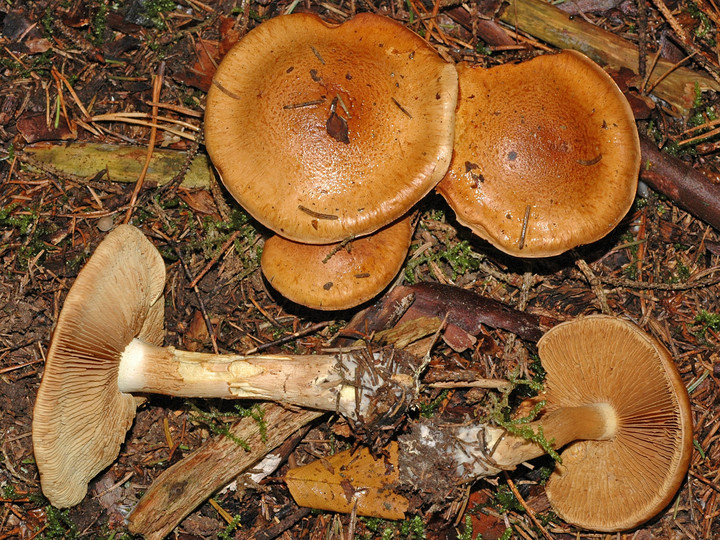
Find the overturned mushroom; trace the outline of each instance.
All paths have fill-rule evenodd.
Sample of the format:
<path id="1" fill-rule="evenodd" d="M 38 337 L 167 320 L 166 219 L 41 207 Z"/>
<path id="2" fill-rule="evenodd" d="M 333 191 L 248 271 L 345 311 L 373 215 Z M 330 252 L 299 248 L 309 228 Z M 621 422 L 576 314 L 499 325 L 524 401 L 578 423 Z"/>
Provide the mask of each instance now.
<path id="1" fill-rule="evenodd" d="M 278 235 L 296 242 L 326 244 L 368 234 L 402 217 L 440 181 L 449 166 L 453 145 L 453 123 L 457 93 L 457 76 L 454 66 L 441 59 L 425 40 L 390 18 L 364 12 L 337 26 L 326 23 L 315 15 L 300 13 L 273 18 L 252 30 L 229 51 L 220 64 L 208 94 L 205 121 L 205 136 L 208 153 L 229 191 L 248 212 Z"/>
<path id="2" fill-rule="evenodd" d="M 267 356 L 215 355 L 180 351 L 172 347 L 162 348 L 165 271 L 160 254 L 137 228 L 123 224 L 107 235 L 80 273 L 69 292 L 55 328 L 35 406 L 33 422 L 33 443 L 43 491 L 56 507 L 69 507 L 83 500 L 89 480 L 113 461 L 135 416 L 137 402 L 132 393 L 154 393 L 192 397 L 248 398 L 274 400 L 309 408 L 337 411 L 347 416 L 350 421 L 367 428 L 369 438 L 376 436 L 372 429 L 377 423 L 394 425 L 415 393 L 415 358 L 393 349 L 355 350 L 326 355 L 300 356 Z"/>
<path id="3" fill-rule="evenodd" d="M 264 245 L 261 263 L 262 270 L 269 283 L 286 298 L 310 308 L 322 310 L 339 310 L 354 307 L 375 297 L 390 283 L 400 270 L 409 250 L 413 232 L 412 215 L 374 233 L 346 243 L 321 245 L 301 244 L 276 236 L 271 237 Z"/>
<path id="4" fill-rule="evenodd" d="M 652 518 L 671 501 L 687 472 L 692 450 L 692 421 L 688 395 L 669 353 L 662 345 L 629 322 L 606 316 L 592 316 L 561 324 L 548 331 L 539 342 L 539 355 L 547 373 L 544 412 L 539 419 L 520 427 L 534 434 L 535 439 L 562 451 L 561 459 L 546 486 L 547 494 L 555 512 L 566 521 L 586 529 L 601 531 L 618 531 L 632 528 Z M 488 424 L 454 426 L 430 420 L 416 423 L 410 432 L 399 437 L 397 459 L 387 467 L 397 465 L 397 475 L 390 480 L 394 485 L 373 486 L 375 495 L 390 496 L 378 487 L 394 488 L 394 493 L 419 493 L 424 503 L 442 504 L 457 486 L 505 470 L 546 453 L 546 447 L 528 438 Z M 361 479 L 354 483 L 346 479 L 345 491 L 357 499 L 364 495 Z M 377 500 L 372 515 L 397 519 L 397 507 L 388 507 L 387 515 Z M 303 477 L 302 471 L 289 471 L 288 482 L 292 492 L 294 480 Z M 342 458 L 338 457 L 334 464 L 339 476 L 343 477 Z"/>
<path id="5" fill-rule="evenodd" d="M 544 55 L 519 64 L 507 64 L 487 69 L 462 63 L 458 66 L 460 90 L 455 129 L 455 153 L 448 173 L 438 185 L 438 190 L 456 213 L 458 221 L 502 251 L 519 257 L 543 257 L 557 255 L 579 245 L 591 243 L 607 235 L 627 213 L 634 199 L 640 163 L 639 139 L 631 108 L 613 80 L 596 64 L 579 52 L 565 51 L 556 55 Z"/>

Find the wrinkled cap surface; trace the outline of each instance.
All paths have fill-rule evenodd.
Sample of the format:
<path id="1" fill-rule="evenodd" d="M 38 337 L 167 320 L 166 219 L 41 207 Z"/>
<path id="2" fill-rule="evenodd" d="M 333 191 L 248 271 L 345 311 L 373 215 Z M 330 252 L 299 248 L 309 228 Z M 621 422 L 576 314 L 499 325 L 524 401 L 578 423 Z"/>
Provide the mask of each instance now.
<path id="1" fill-rule="evenodd" d="M 457 76 L 454 66 L 445 62 L 422 38 L 388 18 L 364 12 L 338 26 L 329 25 L 314 15 L 297 13 L 272 19 L 251 30 L 222 60 L 208 94 L 205 122 L 205 136 L 208 153 L 229 191 L 248 212 L 274 232 L 293 241 L 318 244 L 339 242 L 352 236 L 366 235 L 404 216 L 446 173 L 452 153 L 454 112 L 457 98 Z"/>
<path id="2" fill-rule="evenodd" d="M 456 213 L 458 221 L 502 251 L 515 256 L 540 257 L 557 255 L 574 247 L 596 241 L 610 232 L 628 211 L 635 197 L 640 161 L 639 140 L 632 112 L 625 98 L 614 82 L 600 67 L 583 55 L 574 51 L 565 51 L 561 54 L 541 56 L 520 64 L 506 64 L 489 69 L 463 64 L 458 65 L 460 90 L 456 119 L 455 154 L 447 176 L 438 184 L 438 189 Z"/>
<path id="3" fill-rule="evenodd" d="M 592 316 L 557 325 L 538 342 L 538 351 L 547 374 L 546 383 L 548 410 L 594 403 L 609 403 L 615 410 L 619 421 L 615 439 L 602 441 L 581 441 L 569 444 L 561 454 L 562 460 L 546 485 L 546 491 L 555 512 L 566 521 L 586 529 L 600 531 L 620 531 L 635 527 L 655 516 L 671 501 L 687 473 L 692 452 L 692 422 L 689 398 L 672 358 L 664 346 L 627 321 L 607 316 Z"/>
<path id="4" fill-rule="evenodd" d="M 117 382 L 119 358 L 126 345 L 136 337 L 161 346 L 164 335 L 163 323 L 164 317 L 163 291 L 165 278 L 164 264 L 158 251 L 137 228 L 129 225 L 120 225 L 106 236 L 78 275 L 67 296 L 54 331 L 34 409 L 32 429 L 34 451 L 44 494 L 54 506 L 61 508 L 78 504 L 86 494 L 88 482 L 116 459 L 126 434 L 135 416 L 136 402 L 133 396 L 119 392 Z"/>
<path id="5" fill-rule="evenodd" d="M 288 299 L 314 309 L 327 310 L 349 309 L 371 299 L 381 292 L 397 274 L 406 258 L 412 237 L 413 219 L 409 216 L 370 235 L 359 238 L 343 246 L 337 244 L 321 245 L 300 244 L 275 236 L 266 241 L 261 260 L 261 267 L 266 278 L 275 289 Z"/>

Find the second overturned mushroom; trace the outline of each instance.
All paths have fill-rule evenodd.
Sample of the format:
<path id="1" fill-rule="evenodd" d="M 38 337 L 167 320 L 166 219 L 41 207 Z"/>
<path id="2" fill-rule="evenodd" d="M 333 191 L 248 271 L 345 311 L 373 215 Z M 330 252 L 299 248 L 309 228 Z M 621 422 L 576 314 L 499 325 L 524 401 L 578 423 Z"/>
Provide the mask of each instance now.
<path id="1" fill-rule="evenodd" d="M 255 356 L 202 354 L 162 347 L 165 273 L 161 255 L 137 228 L 122 224 L 106 236 L 79 274 L 66 299 L 53 335 L 35 407 L 32 427 L 34 451 L 44 493 L 57 508 L 79 504 L 87 490 L 88 481 L 113 462 L 136 413 L 136 392 L 192 397 L 247 398 L 278 401 L 309 408 L 341 412 L 356 424 L 366 424 L 371 437 L 374 423 L 394 423 L 411 400 L 416 386 L 414 357 L 392 349 L 352 350 L 335 354 L 295 356 Z"/>
<path id="2" fill-rule="evenodd" d="M 585 529 L 610 532 L 631 529 L 651 519 L 671 502 L 687 473 L 692 452 L 693 427 L 688 394 L 667 349 L 632 323 L 608 316 L 588 316 L 553 327 L 539 340 L 539 353 L 546 376 L 545 408 L 539 419 L 527 424 L 517 424 L 527 433 L 515 434 L 502 427 L 483 423 L 456 425 L 430 420 L 416 423 L 410 431 L 398 438 L 397 460 L 388 466 L 397 465 L 397 474 L 385 488 L 395 488 L 391 493 L 419 493 L 424 504 L 443 504 L 458 485 L 501 472 L 545 454 L 549 446 L 561 452 L 561 457 L 545 488 L 554 511 L 564 520 Z M 358 499 L 363 496 L 363 478 L 344 479 L 343 490 Z M 385 508 L 375 500 L 373 515 L 397 520 L 397 508 Z M 291 470 L 288 474 L 288 484 L 292 492 L 295 479 L 305 475 Z M 347 511 L 364 508 L 362 501 L 347 500 Z M 339 456 L 332 464 L 341 477 L 344 473 Z M 313 488 L 319 491 L 332 488 L 332 481 Z"/>

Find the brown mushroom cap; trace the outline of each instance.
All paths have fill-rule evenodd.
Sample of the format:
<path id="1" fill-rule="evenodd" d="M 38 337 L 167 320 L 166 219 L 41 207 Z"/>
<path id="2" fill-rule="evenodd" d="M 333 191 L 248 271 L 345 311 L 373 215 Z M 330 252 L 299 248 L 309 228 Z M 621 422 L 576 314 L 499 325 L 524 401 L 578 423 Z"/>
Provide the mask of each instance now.
<path id="1" fill-rule="evenodd" d="M 356 239 L 344 246 L 338 244 L 312 245 L 293 242 L 276 235 L 267 240 L 263 249 L 261 264 L 264 275 L 276 290 L 292 301 L 318 310 L 337 310 L 351 308 L 371 299 L 382 291 L 398 273 L 408 253 L 413 233 L 413 217 L 409 216 L 370 235 Z"/>
<path id="2" fill-rule="evenodd" d="M 454 113 L 457 96 L 457 75 L 453 65 L 444 62 L 422 38 L 387 17 L 363 13 L 338 26 L 330 25 L 311 13 L 276 17 L 254 28 L 222 60 L 207 97 L 205 136 L 208 153 L 229 191 L 252 216 L 281 236 L 297 242 L 323 244 L 371 233 L 403 216 L 438 183 L 446 171 L 452 154 Z"/>
<path id="3" fill-rule="evenodd" d="M 138 229 L 129 225 L 120 225 L 106 236 L 80 273 L 67 296 L 54 332 L 35 406 L 32 428 L 33 444 L 43 492 L 53 505 L 60 508 L 72 506 L 80 502 L 86 494 L 88 482 L 115 459 L 135 416 L 137 398 L 120 392 L 117 385 L 118 357 L 133 338 L 138 337 L 148 342 L 161 345 L 164 337 L 164 305 L 162 298 L 165 279 L 165 268 L 160 254 Z"/>
<path id="4" fill-rule="evenodd" d="M 577 51 L 566 51 L 556 55 L 547 55 L 516 65 L 507 64 L 489 69 L 463 64 L 458 65 L 460 90 L 455 129 L 455 153 L 450 169 L 437 188 L 455 211 L 458 220 L 499 249 L 514 256 L 537 257 L 557 255 L 576 246 L 596 241 L 611 231 L 628 211 L 634 199 L 640 162 L 639 140 L 632 112 L 625 98 L 613 81 L 599 66 Z"/>
<path id="5" fill-rule="evenodd" d="M 562 460 L 546 485 L 546 492 L 556 513 L 565 520 L 586 529 L 601 531 L 617 531 L 630 529 L 652 518 L 670 502 L 687 473 L 692 450 L 692 420 L 688 394 L 670 355 L 665 347 L 631 323 L 609 316 L 590 316 L 558 325 L 545 334 L 537 346 L 546 372 L 546 395 L 548 413 L 561 408 L 600 403 L 610 404 L 617 417 L 616 434 L 611 440 L 579 441 L 569 444 L 561 454 Z"/>

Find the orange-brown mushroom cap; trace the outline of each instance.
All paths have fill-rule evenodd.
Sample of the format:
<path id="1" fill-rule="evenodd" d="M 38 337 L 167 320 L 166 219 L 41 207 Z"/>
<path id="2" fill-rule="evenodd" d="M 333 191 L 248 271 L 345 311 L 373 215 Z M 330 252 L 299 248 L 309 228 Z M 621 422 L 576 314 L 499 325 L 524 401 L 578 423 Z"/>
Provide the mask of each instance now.
<path id="1" fill-rule="evenodd" d="M 32 428 L 34 452 L 43 492 L 53 505 L 60 508 L 72 506 L 80 502 L 86 494 L 88 481 L 114 461 L 135 416 L 137 398 L 119 391 L 117 382 L 119 358 L 128 343 L 136 337 L 161 346 L 164 336 L 164 304 L 162 300 L 165 277 L 164 263 L 158 251 L 137 228 L 127 225 L 120 225 L 106 236 L 81 271 L 68 294 L 54 331 L 34 409 Z"/>
<path id="2" fill-rule="evenodd" d="M 256 27 L 231 49 L 220 64 L 208 95 L 205 120 L 205 136 L 208 153 L 229 191 L 251 215 L 278 234 L 296 242 L 322 244 L 368 234 L 400 218 L 435 186 L 446 172 L 452 156 L 454 116 L 457 94 L 457 74 L 453 65 L 443 61 L 423 39 L 387 17 L 363 13 L 340 25 L 330 25 L 310 13 L 276 17 Z"/>
<path id="3" fill-rule="evenodd" d="M 387 286 L 400 270 L 409 250 L 413 229 L 413 217 L 409 216 L 372 234 L 354 240 L 346 244 L 312 245 L 293 242 L 276 235 L 266 241 L 261 260 L 262 271 L 270 284 L 285 297 L 301 305 L 320 310 L 339 310 L 354 307 L 373 298 Z"/>
<path id="4" fill-rule="evenodd" d="M 559 325 L 550 330 L 538 343 L 538 351 L 547 374 L 546 396 L 549 412 L 558 408 L 600 403 L 610 404 L 617 417 L 616 434 L 611 440 L 577 441 L 567 446 L 561 455 L 562 459 L 546 485 L 546 491 L 555 512 L 563 519 L 585 529 L 601 531 L 618 531 L 633 528 L 655 516 L 670 502 L 687 473 L 692 452 L 693 428 L 688 394 L 670 355 L 664 346 L 629 322 L 609 316 L 590 316 Z"/>
<path id="5" fill-rule="evenodd" d="M 456 213 L 458 221 L 505 253 L 522 257 L 541 257 L 557 255 L 574 247 L 596 241 L 611 231 L 628 211 L 635 197 L 640 161 L 639 140 L 632 112 L 625 98 L 612 79 L 590 59 L 575 51 L 565 51 L 560 54 L 542 56 L 517 65 L 506 64 L 489 69 L 463 64 L 458 65 L 460 91 L 455 127 L 455 154 L 447 175 L 437 187 Z"/>

